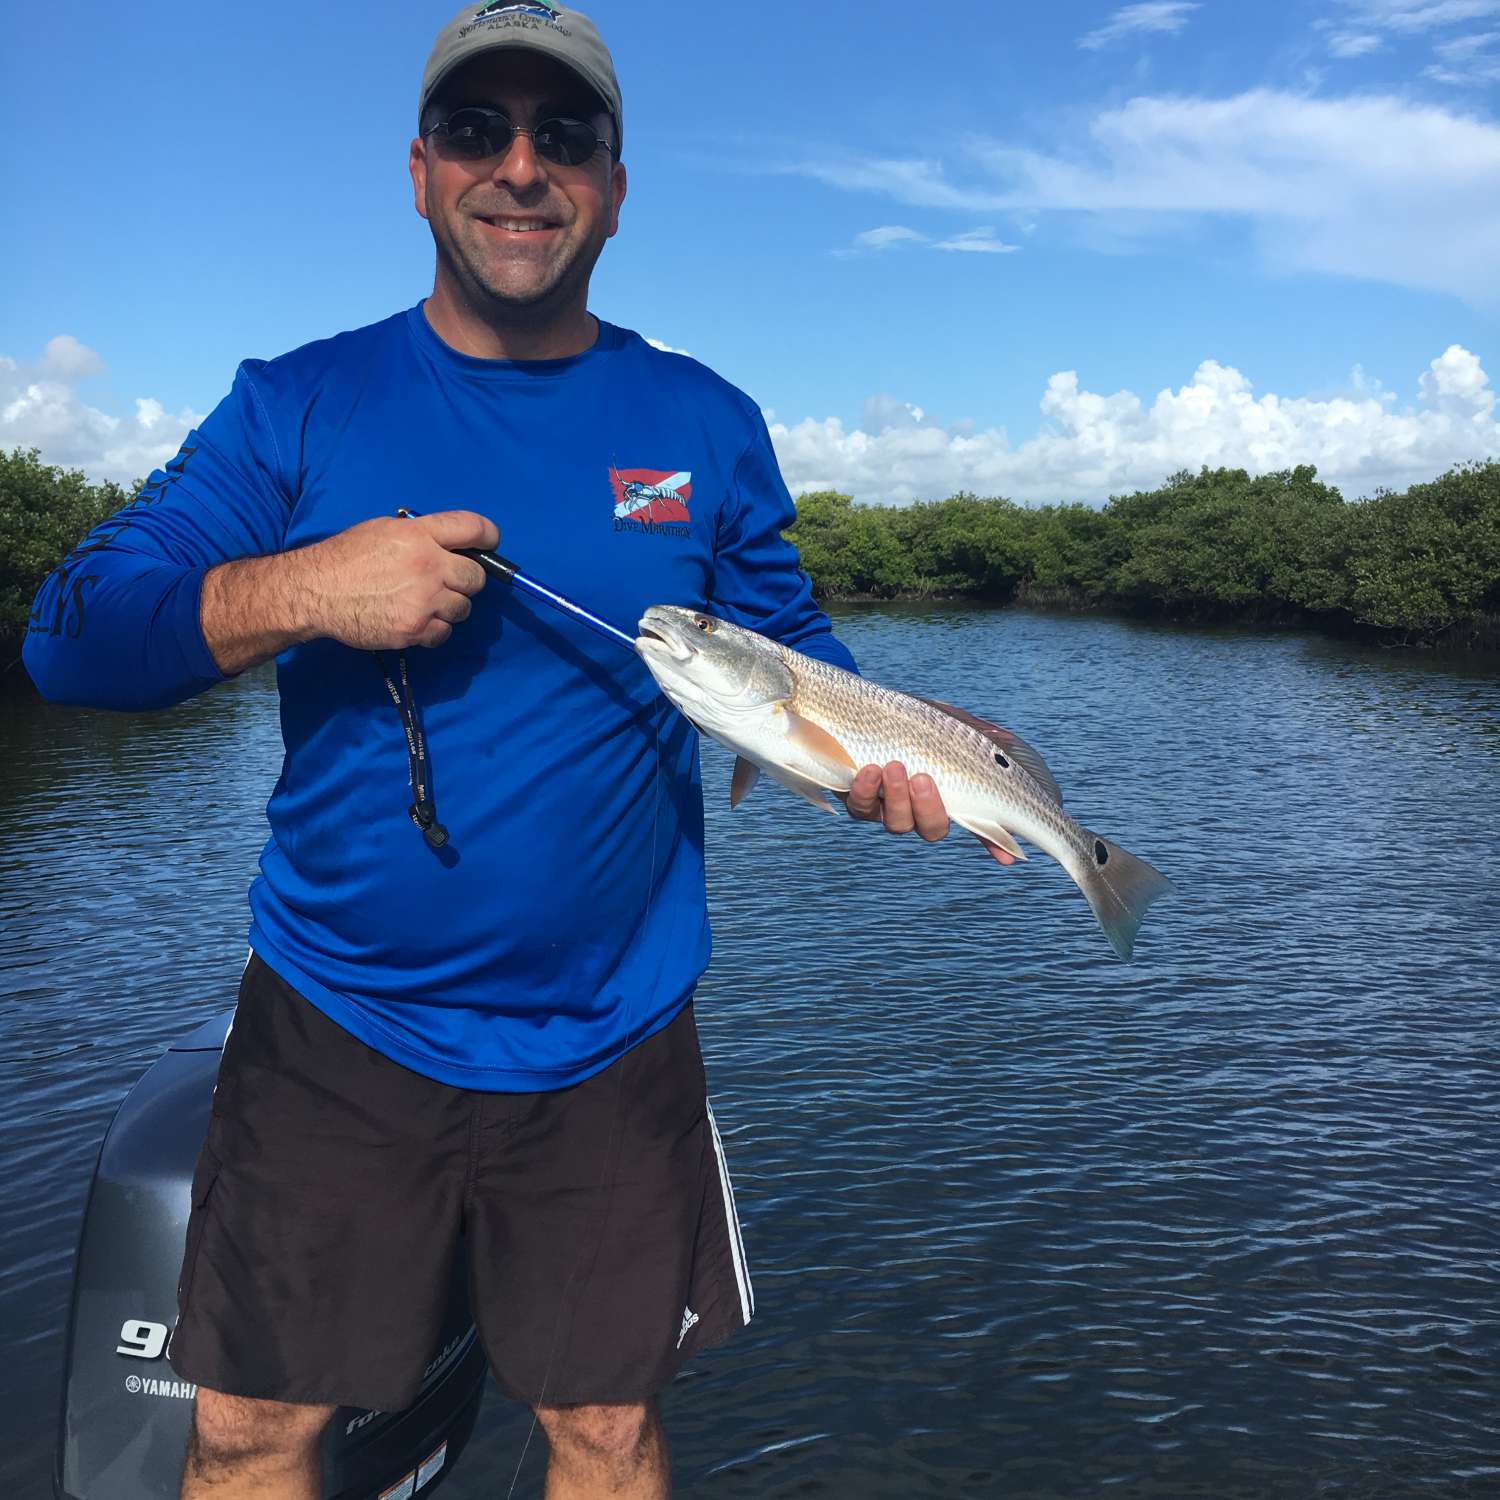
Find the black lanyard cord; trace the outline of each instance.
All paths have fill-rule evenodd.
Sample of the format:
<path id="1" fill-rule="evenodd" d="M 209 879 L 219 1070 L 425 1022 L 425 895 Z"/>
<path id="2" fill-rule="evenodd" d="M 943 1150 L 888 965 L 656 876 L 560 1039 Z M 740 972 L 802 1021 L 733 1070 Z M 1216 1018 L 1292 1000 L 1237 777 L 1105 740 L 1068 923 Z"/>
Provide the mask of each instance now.
<path id="1" fill-rule="evenodd" d="M 407 745 L 409 779 L 413 800 L 407 811 L 411 819 L 421 831 L 424 839 L 434 849 L 444 847 L 449 836 L 447 828 L 437 821 L 428 783 L 429 759 L 425 737 L 416 713 L 414 696 L 409 681 L 405 652 L 398 653 L 399 689 L 386 663 L 385 655 L 377 652 L 375 656 L 381 668 L 388 691 L 400 716 Z"/>

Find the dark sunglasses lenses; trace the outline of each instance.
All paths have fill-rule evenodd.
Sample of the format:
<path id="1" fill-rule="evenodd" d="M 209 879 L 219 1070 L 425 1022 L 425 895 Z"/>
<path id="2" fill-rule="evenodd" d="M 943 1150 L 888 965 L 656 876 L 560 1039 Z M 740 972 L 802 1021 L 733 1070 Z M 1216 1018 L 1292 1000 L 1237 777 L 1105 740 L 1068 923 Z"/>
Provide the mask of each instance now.
<path id="1" fill-rule="evenodd" d="M 574 119 L 561 118 L 540 122 L 533 134 L 533 142 L 536 150 L 547 159 L 570 165 L 579 165 L 590 159 L 598 148 L 598 139 L 592 125 Z"/>
<path id="2" fill-rule="evenodd" d="M 508 117 L 497 111 L 479 108 L 466 108 L 455 111 L 437 133 L 447 153 L 462 160 L 475 160 L 505 154 L 511 143 L 516 129 Z M 573 119 L 557 118 L 540 122 L 530 134 L 535 152 L 547 160 L 564 165 L 581 165 L 593 156 L 597 148 L 595 129 L 585 122 Z"/>

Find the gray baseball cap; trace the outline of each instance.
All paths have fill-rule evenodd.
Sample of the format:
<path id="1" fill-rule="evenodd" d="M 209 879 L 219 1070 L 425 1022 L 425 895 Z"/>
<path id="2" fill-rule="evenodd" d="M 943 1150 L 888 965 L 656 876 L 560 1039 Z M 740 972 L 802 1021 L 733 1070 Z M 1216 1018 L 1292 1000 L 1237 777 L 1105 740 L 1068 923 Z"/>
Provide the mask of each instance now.
<path id="1" fill-rule="evenodd" d="M 504 49 L 527 50 L 555 59 L 586 82 L 601 98 L 614 120 L 617 153 L 622 142 L 623 126 L 620 91 L 611 57 L 591 19 L 581 13 L 541 0 L 495 0 L 483 5 L 472 0 L 438 34 L 424 71 L 419 103 L 418 128 L 428 103 L 445 79 L 466 62 L 484 53 Z"/>

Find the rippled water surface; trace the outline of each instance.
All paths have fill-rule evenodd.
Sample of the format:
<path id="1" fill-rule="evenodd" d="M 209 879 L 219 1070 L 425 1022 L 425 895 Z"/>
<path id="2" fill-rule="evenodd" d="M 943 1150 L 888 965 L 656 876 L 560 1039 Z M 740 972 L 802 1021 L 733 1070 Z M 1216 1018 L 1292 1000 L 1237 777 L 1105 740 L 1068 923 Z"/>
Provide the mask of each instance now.
<path id="1" fill-rule="evenodd" d="M 1049 859 L 1002 871 L 962 833 L 935 848 L 825 816 L 769 783 L 730 816 L 727 756 L 704 752 L 716 952 L 697 1010 L 757 1287 L 757 1321 L 728 1346 L 690 1365 L 665 1399 L 680 1494 L 707 1496 L 1500 1496 L 1500 891 L 1500 676 L 1493 661 L 1468 667 L 1289 635 L 1177 632 L 1100 619 L 931 608 L 849 612 L 836 622 L 871 677 L 993 714 L 1044 750 L 1076 815 L 1171 874 L 1178 893 L 1148 916 L 1132 967 L 1115 962 L 1082 897 Z M 115 1104 L 167 1041 L 232 1003 L 265 801 L 280 761 L 273 681 L 262 671 L 166 715 L 119 718 L 0 698 L 0 1117 L 4 1154 L 0 1491 L 47 1495 L 71 1254 L 94 1152 Z M 448 1498 L 503 1495 L 521 1457 L 528 1421 L 492 1391 Z M 527 1451 L 516 1493 L 540 1493 L 540 1440 Z"/>

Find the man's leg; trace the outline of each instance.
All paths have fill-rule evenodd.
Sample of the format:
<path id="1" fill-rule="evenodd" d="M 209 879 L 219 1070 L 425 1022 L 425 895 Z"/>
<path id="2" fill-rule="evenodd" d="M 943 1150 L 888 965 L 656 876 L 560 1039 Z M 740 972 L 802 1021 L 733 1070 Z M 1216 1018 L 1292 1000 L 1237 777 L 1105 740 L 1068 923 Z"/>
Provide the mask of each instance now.
<path id="1" fill-rule="evenodd" d="M 471 1104 L 464 1092 L 423 1077 L 381 1056 L 330 1021 L 255 957 L 242 978 L 234 1025 L 225 1045 L 208 1133 L 192 1183 L 192 1205 L 178 1290 L 179 1316 L 167 1356 L 177 1377 L 199 1387 L 182 1495 L 227 1500 L 248 1496 L 311 1500 L 320 1492 L 315 1441 L 336 1405 L 399 1412 L 414 1401 L 444 1325 L 460 1221 Z"/>
<path id="2" fill-rule="evenodd" d="M 200 1386 L 195 1399 L 194 1419 L 181 1491 L 182 1500 L 319 1500 L 321 1489 L 318 1438 L 335 1408 L 227 1396 Z"/>
<path id="3" fill-rule="evenodd" d="M 551 1446 L 544 1500 L 593 1500 L 606 1496 L 632 1500 L 666 1500 L 670 1493 L 670 1469 L 667 1448 L 656 1405 L 652 1403 L 539 1407 L 536 1413 Z"/>

